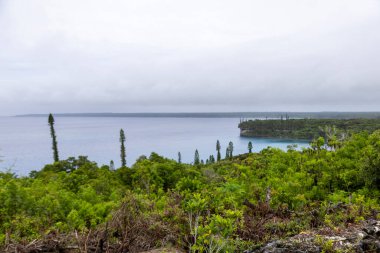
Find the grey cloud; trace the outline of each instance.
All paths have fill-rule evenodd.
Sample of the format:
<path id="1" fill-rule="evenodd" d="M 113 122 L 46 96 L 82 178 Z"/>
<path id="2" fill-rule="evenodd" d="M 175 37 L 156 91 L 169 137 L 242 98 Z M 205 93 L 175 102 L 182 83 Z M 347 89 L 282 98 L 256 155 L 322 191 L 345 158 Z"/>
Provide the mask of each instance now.
<path id="1" fill-rule="evenodd" d="M 120 24 L 114 27 L 102 26 L 98 18 L 87 15 L 95 23 L 91 26 L 79 16 L 82 12 L 77 10 L 71 15 L 61 14 L 62 24 L 51 16 L 57 10 L 46 1 L 35 0 L 37 14 L 24 17 L 31 19 L 27 29 L 35 29 L 35 33 L 29 31 L 23 36 L 22 19 L 15 12 L 24 1 L 14 0 L 16 4 L 6 1 L 0 7 L 6 6 L 0 12 L 0 27 L 7 31 L 0 36 L 0 114 L 59 112 L 134 111 L 180 111 L 301 110 L 380 110 L 380 72 L 378 68 L 380 64 L 380 33 L 376 32 L 380 20 L 380 3 L 376 1 L 338 1 L 332 5 L 326 0 L 315 9 L 318 13 L 325 9 L 334 14 L 341 8 L 342 16 L 320 19 L 317 14 L 304 22 L 308 25 L 295 25 L 298 19 L 307 18 L 306 12 L 301 15 L 299 11 L 307 10 L 308 6 L 286 9 L 290 13 L 282 14 L 265 6 L 261 6 L 274 21 L 263 15 L 257 18 L 252 18 L 244 12 L 239 20 L 236 4 L 246 8 L 260 7 L 259 2 L 241 1 L 229 4 L 223 2 L 223 8 L 214 10 L 208 6 L 200 12 L 201 4 L 196 1 L 189 7 L 191 15 L 180 17 L 171 13 L 165 20 L 166 9 L 161 6 L 159 15 L 152 8 L 144 9 L 138 4 L 131 6 L 137 11 L 144 13 L 143 18 L 135 17 L 125 21 L 116 7 L 107 6 L 104 15 L 110 19 L 110 25 Z M 182 12 L 180 4 L 167 1 L 171 12 Z M 65 8 L 82 8 L 68 0 Z M 50 15 L 45 16 L 40 7 L 52 8 Z M 230 22 L 237 18 L 235 26 L 222 20 L 224 13 Z M 67 19 L 72 16 L 76 17 L 77 27 Z M 95 0 L 95 8 L 100 8 L 104 2 Z M 281 20 L 292 16 L 296 16 L 294 21 Z M 126 27 L 133 30 L 117 35 Z M 274 28 L 274 32 L 265 31 L 266 26 Z M 40 27 L 44 22 L 50 20 L 52 24 Z M 81 24 L 88 29 L 93 28 L 86 33 Z M 276 30 L 276 24 L 285 23 Z M 135 38 L 129 37 L 128 33 L 134 34 Z M 151 27 L 157 17 L 157 24 Z M 269 23 L 261 25 L 260 20 Z M 121 1 L 115 1 L 122 7 Z M 111 18 L 114 13 L 118 18 Z M 137 21 L 144 21 L 141 26 Z M 147 4 L 152 1 L 142 1 Z"/>

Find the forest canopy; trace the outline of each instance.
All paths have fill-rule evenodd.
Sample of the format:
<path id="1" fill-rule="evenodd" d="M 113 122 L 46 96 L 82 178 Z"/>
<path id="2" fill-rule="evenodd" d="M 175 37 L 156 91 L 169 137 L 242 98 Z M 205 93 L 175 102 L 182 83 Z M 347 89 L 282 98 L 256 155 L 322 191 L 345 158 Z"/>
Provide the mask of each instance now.
<path id="1" fill-rule="evenodd" d="M 362 118 L 358 119 L 290 119 L 286 116 L 280 119 L 258 120 L 252 120 L 242 121 L 239 125 L 241 132 L 241 136 L 252 137 L 263 137 L 295 139 L 304 139 L 311 140 L 321 136 L 327 138 L 330 136 L 338 137 L 344 135 L 366 131 L 371 133 L 380 128 L 380 119 L 366 119 Z"/>

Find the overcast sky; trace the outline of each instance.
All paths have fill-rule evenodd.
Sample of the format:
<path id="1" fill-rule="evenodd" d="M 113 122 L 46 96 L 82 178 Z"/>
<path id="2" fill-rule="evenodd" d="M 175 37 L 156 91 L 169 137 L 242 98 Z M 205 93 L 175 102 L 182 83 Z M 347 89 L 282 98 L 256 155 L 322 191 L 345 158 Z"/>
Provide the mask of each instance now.
<path id="1" fill-rule="evenodd" d="M 131 112 L 232 111 L 308 111 L 331 110 L 349 111 L 380 110 L 380 0 L 202 0 L 0 0 L 0 115 L 56 112 Z"/>

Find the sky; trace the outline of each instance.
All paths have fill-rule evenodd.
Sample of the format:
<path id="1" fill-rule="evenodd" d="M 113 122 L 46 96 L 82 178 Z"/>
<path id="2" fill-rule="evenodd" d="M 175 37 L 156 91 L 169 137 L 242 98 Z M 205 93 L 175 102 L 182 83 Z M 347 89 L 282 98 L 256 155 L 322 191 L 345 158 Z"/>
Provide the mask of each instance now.
<path id="1" fill-rule="evenodd" d="M 93 112 L 195 112 L 248 111 L 380 111 L 380 0 L 229 0 L 110 0 L 0 0 L 0 115 L 8 115 L 34 113 Z"/>

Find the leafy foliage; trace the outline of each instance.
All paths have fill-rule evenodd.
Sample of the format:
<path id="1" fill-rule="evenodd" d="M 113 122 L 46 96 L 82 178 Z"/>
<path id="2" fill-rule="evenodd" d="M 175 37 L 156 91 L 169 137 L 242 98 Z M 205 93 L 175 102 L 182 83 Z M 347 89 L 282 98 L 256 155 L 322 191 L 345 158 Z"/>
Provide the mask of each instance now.
<path id="1" fill-rule="evenodd" d="M 10 173 L 0 173 L 0 244 L 4 247 L 15 242 L 27 242 L 48 236 L 73 235 L 77 231 L 87 243 L 93 237 L 102 240 L 121 252 L 135 252 L 169 244 L 194 252 L 234 252 L 248 249 L 277 237 L 289 236 L 311 228 L 323 226 L 336 227 L 370 218 L 378 218 L 380 193 L 380 130 L 372 134 L 364 133 L 354 134 L 335 148 L 329 148 L 324 138 L 315 139 L 309 147 L 297 152 L 292 146 L 286 151 L 274 148 L 267 148 L 258 153 L 250 153 L 232 157 L 228 151 L 228 159 L 203 164 L 198 161 L 196 165 L 185 164 L 165 158 L 153 153 L 148 157 L 142 157 L 130 168 L 124 166 L 114 170 L 107 166 L 100 166 L 83 156 L 72 158 L 47 165 L 40 171 L 33 171 L 29 177 L 20 178 Z"/>

